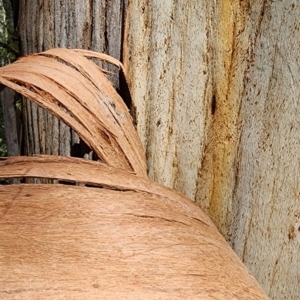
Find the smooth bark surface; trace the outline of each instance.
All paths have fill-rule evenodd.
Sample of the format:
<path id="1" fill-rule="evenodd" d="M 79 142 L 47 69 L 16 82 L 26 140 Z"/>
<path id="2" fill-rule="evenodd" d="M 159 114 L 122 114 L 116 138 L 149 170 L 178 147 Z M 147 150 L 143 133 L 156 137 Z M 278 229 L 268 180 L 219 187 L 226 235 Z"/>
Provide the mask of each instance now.
<path id="1" fill-rule="evenodd" d="M 299 108 L 299 53 L 300 8 L 298 3 L 291 0 L 279 1 L 199 1 L 195 2 L 177 1 L 133 1 L 129 5 L 124 63 L 129 75 L 131 89 L 136 108 L 138 129 L 147 152 L 149 173 L 152 179 L 183 192 L 198 203 L 208 212 L 220 230 L 270 296 L 274 299 L 298 300 L 299 296 L 300 262 L 300 204 L 299 165 L 300 155 L 298 149 L 300 137 Z"/>

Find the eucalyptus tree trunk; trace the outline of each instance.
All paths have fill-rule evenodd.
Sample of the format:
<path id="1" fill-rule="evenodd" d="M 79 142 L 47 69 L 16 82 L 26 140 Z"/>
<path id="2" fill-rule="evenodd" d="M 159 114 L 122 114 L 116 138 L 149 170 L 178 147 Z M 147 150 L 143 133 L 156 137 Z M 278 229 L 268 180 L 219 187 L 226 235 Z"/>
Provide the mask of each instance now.
<path id="1" fill-rule="evenodd" d="M 235 0 L 231 1 L 174 1 L 170 0 L 130 1 L 126 28 L 122 27 L 127 1 L 35 1 L 21 1 L 19 29 L 23 54 L 41 51 L 54 47 L 85 48 L 108 53 L 120 60 L 122 49 L 122 36 L 125 29 L 124 62 L 129 78 L 138 130 L 147 153 L 149 174 L 152 179 L 181 191 L 199 204 L 211 217 L 236 252 L 272 299 L 284 299 L 295 300 L 299 298 L 300 258 L 300 201 L 299 167 L 300 155 L 298 150 L 300 138 L 299 105 L 300 88 L 298 84 L 300 78 L 298 46 L 300 41 L 299 29 L 300 8 L 296 1 Z M 70 155 L 72 144 L 79 140 L 65 125 L 32 104 L 27 103 L 24 107 L 26 113 L 25 126 L 27 153 L 38 153 Z"/>
<path id="2" fill-rule="evenodd" d="M 15 106 L 17 97 L 16 93 L 8 88 L 5 88 L 1 93 L 0 91 L 1 113 L 3 110 L 3 124 L 0 124 L 0 126 L 4 125 L 5 139 L 7 150 L 7 155 L 9 156 L 20 155 L 20 110 Z M 0 37 L 1 35 L 0 44 L 2 48 L 1 55 L 1 66 L 11 63 L 18 55 L 18 43 L 14 36 L 14 22 L 13 11 L 11 3 L 9 0 L 0 1 L 1 14 Z"/>
<path id="3" fill-rule="evenodd" d="M 43 51 L 49 49 L 58 47 L 65 48 L 82 48 L 106 53 L 120 60 L 122 49 L 122 37 L 124 18 L 128 0 L 108 1 L 94 0 L 72 1 L 62 0 L 42 1 L 31 0 L 27 1 L 20 1 L 19 26 L 18 25 L 21 44 L 21 48 L 22 54 L 26 54 Z M 23 105 L 24 115 L 25 154 L 39 154 L 70 155 L 81 156 L 87 149 L 80 147 L 78 136 L 66 125 L 53 116 L 29 101 L 24 101 Z M 116 88 L 119 88 L 118 76 L 113 78 Z M 110 69 L 115 72 L 118 69 Z"/>
<path id="4" fill-rule="evenodd" d="M 300 177 L 299 164 L 300 124 L 299 120 L 300 78 L 299 50 L 300 36 L 300 6 L 293 0 L 275 1 L 256 0 L 252 1 L 179 1 L 165 0 L 141 1 L 133 0 L 129 4 L 124 61 L 128 74 L 136 112 L 138 130 L 146 150 L 149 174 L 152 179 L 182 192 L 198 203 L 212 218 L 229 243 L 244 262 L 272 299 L 282 299 L 299 300 L 300 264 Z"/>

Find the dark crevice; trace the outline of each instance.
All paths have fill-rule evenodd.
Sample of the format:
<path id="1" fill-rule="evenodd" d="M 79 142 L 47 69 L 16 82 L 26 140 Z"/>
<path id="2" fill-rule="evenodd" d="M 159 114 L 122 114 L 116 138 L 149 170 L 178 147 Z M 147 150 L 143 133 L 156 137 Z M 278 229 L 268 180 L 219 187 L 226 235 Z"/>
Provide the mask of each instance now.
<path id="1" fill-rule="evenodd" d="M 123 58 L 124 50 L 125 33 L 126 19 L 126 13 L 128 5 L 128 1 L 124 0 L 121 3 L 121 8 L 120 8 L 122 13 L 121 28 L 121 39 L 120 44 L 121 42 L 120 49 L 120 55 L 121 61 L 123 64 L 124 60 L 124 56 Z"/>
<path id="2" fill-rule="evenodd" d="M 132 214 L 129 213 L 125 215 L 130 215 L 134 217 L 146 219 L 161 220 L 172 223 L 178 223 L 185 226 L 189 226 L 189 225 L 183 222 L 173 219 L 169 219 L 158 216 L 142 215 Z"/>
<path id="3" fill-rule="evenodd" d="M 34 183 L 39 185 L 40 184 L 46 184 L 46 180 L 48 182 L 47 183 L 69 186 L 83 186 L 88 188 L 103 189 L 115 191 L 120 192 L 135 192 L 133 193 L 142 192 L 144 191 L 141 191 L 129 188 L 114 186 L 106 184 L 103 184 L 86 181 L 78 180 L 66 179 L 62 179 L 51 177 L 26 177 L 26 178 L 19 176 L 17 176 L 13 178 L 0 178 L 4 182 L 0 185 L 23 184 L 32 184 Z"/>
<path id="4" fill-rule="evenodd" d="M 124 102 L 130 111 L 131 109 L 132 103 L 132 99 L 127 81 L 124 73 L 123 73 L 121 69 L 119 72 L 119 80 L 120 88 L 118 89 L 117 90 L 118 93 L 122 98 Z"/>
<path id="5" fill-rule="evenodd" d="M 211 114 L 214 115 L 216 111 L 217 105 L 216 96 L 214 95 L 212 96 L 211 105 Z"/>
<path id="6" fill-rule="evenodd" d="M 129 88 L 128 83 L 124 74 L 121 69 L 119 72 L 119 88 L 117 91 L 122 98 L 128 108 L 133 119 L 133 122 L 136 127 L 136 114 Z M 124 45 L 125 40 L 126 14 L 128 6 L 128 0 L 124 0 L 122 1 L 121 2 L 121 8 L 120 6 L 121 14 L 121 31 L 120 52 L 120 59 L 123 64 L 124 61 L 124 47 L 127 45 Z"/>
<path id="7" fill-rule="evenodd" d="M 200 219 L 193 217 L 191 217 L 192 219 L 205 225 L 210 227 L 211 226 L 204 221 Z"/>
<path id="8" fill-rule="evenodd" d="M 108 23 L 108 17 L 109 19 L 108 13 L 109 1 L 107 0 L 105 0 L 105 24 L 104 39 L 104 43 L 103 48 L 105 53 L 109 54 L 108 52 L 109 46 L 108 33 L 108 29 L 109 27 L 107 23 Z"/>

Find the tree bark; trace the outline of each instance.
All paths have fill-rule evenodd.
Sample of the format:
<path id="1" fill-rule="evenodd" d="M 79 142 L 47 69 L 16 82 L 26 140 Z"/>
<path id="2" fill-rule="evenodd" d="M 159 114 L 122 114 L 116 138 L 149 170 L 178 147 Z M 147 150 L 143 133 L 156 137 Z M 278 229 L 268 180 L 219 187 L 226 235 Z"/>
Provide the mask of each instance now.
<path id="1" fill-rule="evenodd" d="M 12 90 L 5 88 L 0 94 L 0 98 L 2 107 L 3 115 L 3 122 L 8 156 L 20 155 L 20 133 L 21 125 L 20 114 L 15 105 L 15 98 L 17 97 L 16 93 Z M 18 42 L 13 39 L 14 33 L 14 26 L 13 21 L 14 19 L 12 5 L 11 1 L 8 0 L 0 1 L 1 9 L 4 9 L 5 13 L 5 20 L 2 20 L 1 27 L 1 32 L 2 36 L 0 41 L 1 45 L 6 51 L 1 53 L 5 55 L 1 58 L 1 66 L 11 63 L 14 58 L 18 56 Z M 14 183 L 18 182 L 14 179 Z"/>
<path id="2" fill-rule="evenodd" d="M 128 0 L 110 1 L 103 1 L 99 0 L 89 1 L 60 1 L 56 0 L 52 1 L 38 1 L 31 0 L 27 1 L 20 1 L 20 13 L 19 28 L 21 43 L 21 49 L 23 54 L 38 52 L 57 47 L 68 48 L 80 48 L 93 50 L 109 54 L 120 60 L 122 49 L 122 36 L 125 11 Z M 24 117 L 25 153 L 30 154 L 45 154 L 82 156 L 87 149 L 81 147 L 78 136 L 71 131 L 70 128 L 45 111 L 29 101 L 23 101 Z M 118 76 L 113 77 L 115 87 L 119 87 Z M 111 71 L 115 72 L 117 70 L 112 67 Z"/>
<path id="3" fill-rule="evenodd" d="M 272 1 L 261 0 L 205 1 L 144 1 L 131 0 L 129 5 L 124 47 L 124 61 L 129 77 L 135 108 L 138 130 L 147 153 L 149 174 L 152 179 L 181 191 L 202 206 L 210 215 L 227 240 L 273 299 L 298 299 L 299 268 L 300 218 L 299 196 L 300 192 L 298 164 L 300 157 L 298 152 L 300 124 L 297 120 L 300 88 L 297 84 L 300 76 L 298 58 L 300 7 L 294 0 Z M 19 29 L 23 54 L 41 51 L 55 47 L 85 48 L 108 53 L 120 60 L 122 50 L 123 18 L 127 1 L 31 1 L 21 1 Z M 25 133 L 27 137 L 27 154 L 37 153 L 70 155 L 72 144 L 79 140 L 65 125 L 32 104 L 26 103 Z M 115 78 L 115 87 L 120 85 Z"/>
<path id="4" fill-rule="evenodd" d="M 14 103 L 14 97 L 16 94 L 14 91 L 6 87 L 1 93 L 0 97 L 2 104 L 3 112 L 3 123 L 5 124 L 4 129 L 6 141 L 7 149 L 7 156 L 16 156 L 20 155 L 20 114 L 17 110 Z"/>
<path id="5" fill-rule="evenodd" d="M 208 212 L 233 248 L 273 299 L 299 299 L 299 261 L 300 232 L 299 177 L 299 140 L 300 124 L 297 119 L 299 114 L 297 102 L 300 94 L 298 55 L 300 7 L 292 0 L 266 2 L 262 0 L 248 1 L 199 1 L 195 2 L 177 1 L 142 1 L 132 0 L 129 6 L 124 54 L 124 63 L 129 75 L 130 86 L 136 110 L 137 127 L 147 153 L 149 173 L 152 179 L 183 192 L 198 203 Z"/>

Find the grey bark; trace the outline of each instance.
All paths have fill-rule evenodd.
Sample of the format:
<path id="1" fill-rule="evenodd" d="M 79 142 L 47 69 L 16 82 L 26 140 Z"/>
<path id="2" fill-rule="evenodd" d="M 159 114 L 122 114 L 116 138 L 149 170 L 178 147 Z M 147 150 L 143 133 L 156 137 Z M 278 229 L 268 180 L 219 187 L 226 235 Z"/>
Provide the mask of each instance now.
<path id="1" fill-rule="evenodd" d="M 7 156 L 15 156 L 20 155 L 20 133 L 20 119 L 20 114 L 17 110 L 14 104 L 15 101 L 14 98 L 16 94 L 14 91 L 8 88 L 5 88 L 0 95 L 4 114 L 3 112 L 4 129 L 7 147 Z"/>
<path id="2" fill-rule="evenodd" d="M 20 2 L 20 10 L 19 29 L 21 44 L 21 50 L 23 54 L 38 52 L 57 47 L 68 48 L 83 48 L 106 53 L 111 55 L 120 60 L 122 51 L 122 40 L 123 26 L 127 1 L 103 1 L 99 0 L 69 1 L 65 0 L 43 1 L 30 0 Z M 41 154 L 68 155 L 83 156 L 87 149 L 80 144 L 77 134 L 73 133 L 70 128 L 42 109 L 24 99 L 23 105 L 24 115 L 25 153 L 30 154 L 36 153 Z M 119 85 L 118 76 L 112 78 L 117 89 Z M 110 71 L 116 71 L 114 68 Z"/>

